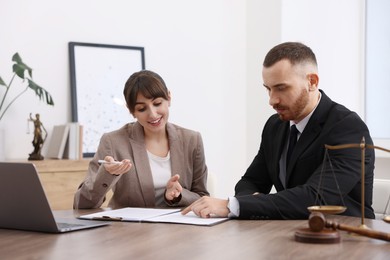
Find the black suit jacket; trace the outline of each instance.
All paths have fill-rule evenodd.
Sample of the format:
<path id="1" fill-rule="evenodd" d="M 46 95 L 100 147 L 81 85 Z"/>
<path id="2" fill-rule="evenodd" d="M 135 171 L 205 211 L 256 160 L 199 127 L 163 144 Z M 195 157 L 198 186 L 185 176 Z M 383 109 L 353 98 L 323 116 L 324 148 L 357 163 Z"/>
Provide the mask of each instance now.
<path id="1" fill-rule="evenodd" d="M 268 119 L 263 130 L 260 148 L 258 153 L 244 175 L 235 187 L 236 195 L 240 208 L 239 218 L 246 219 L 307 219 L 310 213 L 306 207 L 314 205 L 345 205 L 348 209 L 342 214 L 361 217 L 361 149 L 353 148 L 334 150 L 328 150 L 329 159 L 324 160 L 325 150 L 325 144 L 334 145 L 360 143 L 363 137 L 368 145 L 373 143 L 366 125 L 355 112 L 349 110 L 343 106 L 334 102 L 321 90 L 322 96 L 320 102 L 300 136 L 290 160 L 287 171 L 286 188 L 284 188 L 279 178 L 279 162 L 288 133 L 289 122 L 282 121 L 276 113 Z M 373 175 L 375 156 L 374 149 L 365 149 L 365 218 L 375 218 L 372 206 Z M 273 184 L 278 193 L 269 194 Z M 258 191 L 260 195 L 251 195 Z"/>

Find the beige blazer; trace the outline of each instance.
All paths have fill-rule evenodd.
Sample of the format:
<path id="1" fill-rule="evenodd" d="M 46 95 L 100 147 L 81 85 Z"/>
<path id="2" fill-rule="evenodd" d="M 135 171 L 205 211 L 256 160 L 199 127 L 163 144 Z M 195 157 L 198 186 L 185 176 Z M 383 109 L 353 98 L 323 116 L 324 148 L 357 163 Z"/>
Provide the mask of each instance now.
<path id="1" fill-rule="evenodd" d="M 104 134 L 101 139 L 98 149 L 94 157 L 90 163 L 86 178 L 79 187 L 75 195 L 74 202 L 74 208 L 99 208 L 105 200 L 105 196 L 111 188 L 113 191 L 113 196 L 109 203 L 109 207 L 113 208 L 134 207 L 155 207 L 155 192 L 151 170 L 144 142 L 144 136 L 143 127 L 137 122 L 127 124 L 118 130 Z M 209 194 L 206 188 L 207 178 L 207 170 L 202 139 L 200 133 L 169 123 L 168 122 L 167 129 L 170 148 L 170 152 L 172 175 L 177 174 L 181 175 L 179 181 L 183 188 L 181 201 L 172 206 L 186 206 L 202 196 Z M 107 155 L 111 155 L 117 160 L 130 159 L 133 165 L 128 173 L 119 176 L 115 176 L 108 173 L 103 166 L 98 165 L 98 159 L 103 159 Z"/>

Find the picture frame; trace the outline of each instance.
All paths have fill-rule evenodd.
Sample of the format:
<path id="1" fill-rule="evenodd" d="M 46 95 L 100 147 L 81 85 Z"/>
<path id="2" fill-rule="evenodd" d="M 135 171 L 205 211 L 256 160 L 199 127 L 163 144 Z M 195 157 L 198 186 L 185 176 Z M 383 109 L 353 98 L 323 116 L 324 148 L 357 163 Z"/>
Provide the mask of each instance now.
<path id="1" fill-rule="evenodd" d="M 145 69 L 145 56 L 143 47 L 77 42 L 68 42 L 69 54 L 72 121 L 79 122 L 83 129 L 82 138 L 82 151 L 83 157 L 93 157 L 97 149 L 100 139 L 103 134 L 117 129 L 124 125 L 131 120 L 131 116 L 127 108 L 123 94 L 124 85 L 132 73 Z"/>

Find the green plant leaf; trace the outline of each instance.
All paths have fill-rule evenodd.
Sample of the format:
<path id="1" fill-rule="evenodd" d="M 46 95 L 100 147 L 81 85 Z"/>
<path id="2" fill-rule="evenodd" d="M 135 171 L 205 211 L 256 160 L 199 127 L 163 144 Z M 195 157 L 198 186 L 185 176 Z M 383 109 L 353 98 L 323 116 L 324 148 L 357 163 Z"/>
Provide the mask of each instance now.
<path id="1" fill-rule="evenodd" d="M 21 63 L 22 61 L 22 60 L 19 54 L 17 53 L 15 53 L 12 58 L 12 62 L 13 61 L 17 63 Z"/>
<path id="2" fill-rule="evenodd" d="M 6 85 L 2 78 L 0 76 L 0 85 L 2 85 L 6 86 Z"/>
<path id="3" fill-rule="evenodd" d="M 48 91 L 38 85 L 34 82 L 32 80 L 28 79 L 29 85 L 28 83 L 28 87 L 34 90 L 36 94 L 39 98 L 41 100 L 45 101 L 47 105 L 51 105 L 54 106 L 54 102 L 52 97 Z"/>
<path id="4" fill-rule="evenodd" d="M 12 58 L 13 63 L 13 71 L 14 73 L 10 82 L 7 86 L 1 77 L 0 79 L 0 85 L 4 85 L 6 87 L 6 91 L 4 93 L 1 98 L 0 107 L 0 122 L 4 115 L 12 104 L 24 93 L 30 88 L 36 93 L 36 95 L 48 105 L 54 106 L 54 102 L 52 97 L 49 92 L 35 83 L 32 79 L 32 69 L 24 63 L 18 53 L 15 53 Z M 10 87 L 11 87 L 13 81 L 16 76 L 20 77 L 25 84 L 25 79 L 29 80 L 28 81 L 28 86 L 18 94 L 14 97 L 8 103 L 4 103 L 6 98 Z M 29 78 L 25 73 L 26 69 L 31 77 Z"/>
<path id="5" fill-rule="evenodd" d="M 23 62 L 19 54 L 17 53 L 15 53 L 12 58 L 12 62 L 13 60 L 15 63 L 13 66 L 13 72 L 17 74 L 20 78 L 25 79 L 25 78 L 24 74 L 26 70 L 27 70 L 31 78 L 32 78 L 32 68 L 31 68 Z"/>

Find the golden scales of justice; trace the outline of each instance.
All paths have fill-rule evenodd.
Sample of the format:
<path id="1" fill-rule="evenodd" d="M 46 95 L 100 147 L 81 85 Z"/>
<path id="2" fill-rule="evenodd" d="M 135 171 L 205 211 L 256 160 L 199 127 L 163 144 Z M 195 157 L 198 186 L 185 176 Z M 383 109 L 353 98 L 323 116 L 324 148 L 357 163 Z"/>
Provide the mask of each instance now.
<path id="1" fill-rule="evenodd" d="M 298 229 L 295 233 L 295 240 L 299 242 L 310 243 L 336 243 L 340 242 L 340 236 L 338 230 L 344 230 L 356 234 L 386 241 L 390 241 L 390 234 L 370 229 L 364 223 L 365 215 L 364 217 L 365 191 L 365 148 L 374 149 L 378 149 L 386 152 L 390 152 L 390 150 L 378 146 L 370 145 L 365 143 L 365 138 L 363 137 L 360 144 L 346 144 L 333 146 L 331 145 L 325 145 L 326 150 L 325 151 L 323 167 L 321 171 L 321 175 L 318 187 L 315 204 L 317 204 L 318 197 L 321 190 L 321 183 L 326 159 L 329 159 L 330 165 L 337 188 L 338 189 L 343 206 L 333 205 L 316 205 L 308 207 L 308 209 L 311 213 L 309 217 L 309 228 Z M 328 150 L 346 149 L 347 148 L 361 148 L 361 223 L 359 227 L 349 226 L 326 220 L 324 214 L 338 214 L 343 213 L 346 209 L 332 166 L 331 161 L 329 157 Z M 390 195 L 385 210 L 383 219 L 385 222 L 390 223 L 390 215 L 386 214 L 390 199 Z"/>

